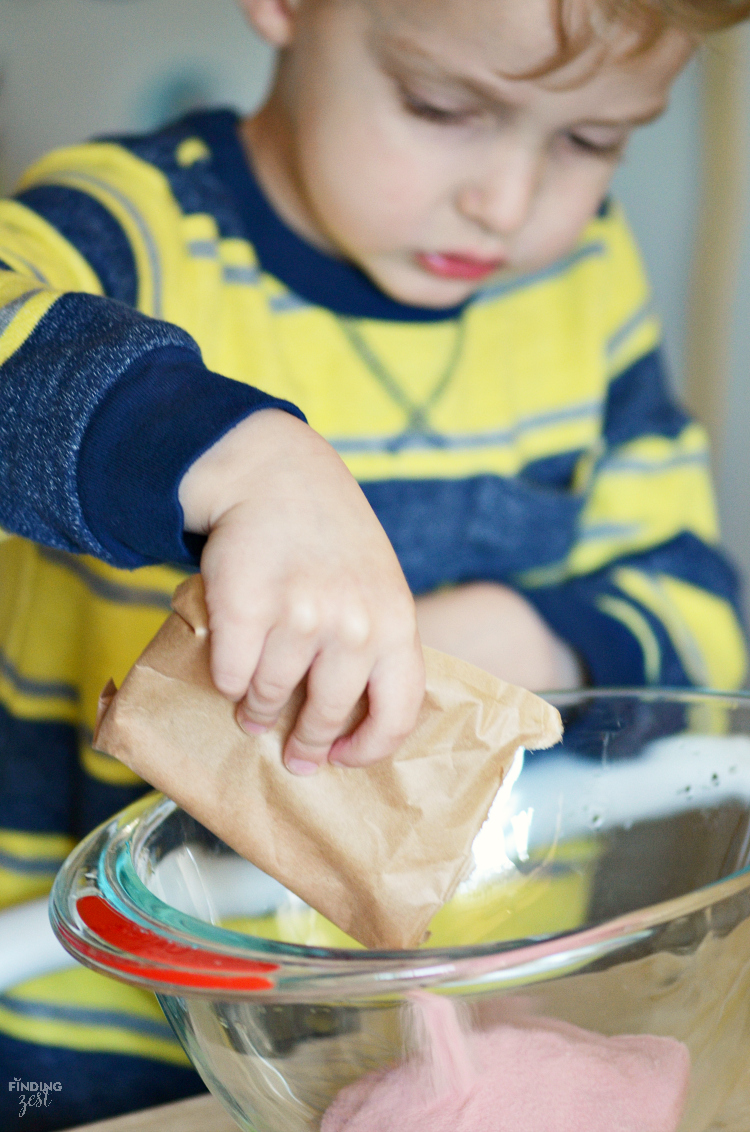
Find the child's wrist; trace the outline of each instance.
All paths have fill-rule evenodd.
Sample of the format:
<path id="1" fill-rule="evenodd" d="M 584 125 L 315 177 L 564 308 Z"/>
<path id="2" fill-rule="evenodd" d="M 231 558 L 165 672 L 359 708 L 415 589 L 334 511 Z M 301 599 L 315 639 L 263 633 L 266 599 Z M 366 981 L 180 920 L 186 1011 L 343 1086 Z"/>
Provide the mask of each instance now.
<path id="1" fill-rule="evenodd" d="M 311 434 L 312 430 L 302 421 L 281 409 L 270 408 L 259 410 L 238 423 L 190 466 L 179 484 L 178 496 L 184 517 L 184 530 L 197 534 L 208 534 L 225 514 L 255 488 L 268 461 L 278 457 L 279 449 L 299 438 L 298 433 Z"/>

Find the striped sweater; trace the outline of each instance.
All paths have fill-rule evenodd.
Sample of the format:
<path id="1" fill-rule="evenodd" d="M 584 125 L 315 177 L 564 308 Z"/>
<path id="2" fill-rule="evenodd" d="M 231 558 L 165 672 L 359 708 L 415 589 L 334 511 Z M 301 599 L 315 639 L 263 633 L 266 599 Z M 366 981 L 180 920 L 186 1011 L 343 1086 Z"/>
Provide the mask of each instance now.
<path id="1" fill-rule="evenodd" d="M 382 294 L 357 268 L 314 249 L 286 227 L 266 201 L 244 157 L 233 113 L 199 113 L 150 136 L 105 140 L 54 153 L 35 165 L 0 211 L 0 521 L 8 534 L 0 544 L 0 901 L 9 903 L 43 892 L 71 842 L 143 789 L 129 771 L 90 747 L 98 694 L 109 677 L 119 681 L 165 617 L 174 585 L 199 562 L 200 541 L 184 535 L 176 488 L 186 468 L 239 419 L 270 404 L 304 416 L 337 450 L 360 483 L 388 534 L 415 594 L 480 578 L 513 585 L 581 656 L 593 684 L 739 686 L 746 666 L 735 575 L 720 551 L 704 433 L 670 398 L 648 286 L 623 215 L 612 202 L 602 207 L 570 254 L 541 272 L 489 284 L 460 308 L 436 311 L 403 305 Z M 22 1038 L 25 1023 L 5 1012 L 0 1029 Z"/>

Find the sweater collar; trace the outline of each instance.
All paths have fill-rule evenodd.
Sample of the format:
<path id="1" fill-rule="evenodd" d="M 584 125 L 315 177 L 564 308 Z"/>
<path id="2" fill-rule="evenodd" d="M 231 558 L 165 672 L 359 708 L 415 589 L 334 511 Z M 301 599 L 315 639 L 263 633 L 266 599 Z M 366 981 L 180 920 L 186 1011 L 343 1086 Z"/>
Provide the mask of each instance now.
<path id="1" fill-rule="evenodd" d="M 274 276 L 301 300 L 329 309 L 339 315 L 402 322 L 439 322 L 454 319 L 460 315 L 467 303 L 449 308 L 434 309 L 404 304 L 387 296 L 358 268 L 346 260 L 338 259 L 314 247 L 286 225 L 273 208 L 258 183 L 248 162 L 239 135 L 239 115 L 228 109 L 192 114 L 188 120 L 191 129 L 205 141 L 212 153 L 214 173 L 220 178 L 234 199 L 247 234 L 263 270 Z"/>

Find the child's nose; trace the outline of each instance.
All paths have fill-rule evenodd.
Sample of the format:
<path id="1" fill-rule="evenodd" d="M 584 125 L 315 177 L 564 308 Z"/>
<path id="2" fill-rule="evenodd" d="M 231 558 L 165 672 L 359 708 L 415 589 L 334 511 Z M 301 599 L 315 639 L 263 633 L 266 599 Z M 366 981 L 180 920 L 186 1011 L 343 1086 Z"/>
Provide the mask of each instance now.
<path id="1" fill-rule="evenodd" d="M 460 213 L 489 232 L 503 236 L 513 235 L 523 227 L 529 218 L 540 181 L 542 161 L 538 155 L 520 147 L 511 151 L 505 147 L 490 166 L 474 177 L 461 188 L 457 202 Z"/>

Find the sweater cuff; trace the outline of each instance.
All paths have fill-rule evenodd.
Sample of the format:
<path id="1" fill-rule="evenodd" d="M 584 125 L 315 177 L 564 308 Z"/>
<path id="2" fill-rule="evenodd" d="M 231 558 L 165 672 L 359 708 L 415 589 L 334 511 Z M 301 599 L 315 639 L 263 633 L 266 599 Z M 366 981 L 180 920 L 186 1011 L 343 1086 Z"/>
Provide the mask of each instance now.
<path id="1" fill-rule="evenodd" d="M 573 648 L 583 662 L 591 685 L 615 687 L 640 687 L 646 683 L 644 652 L 638 640 L 623 623 L 597 609 L 590 596 L 577 593 L 574 583 L 565 585 L 524 592 L 524 596 L 530 601 L 555 633 Z"/>
<path id="2" fill-rule="evenodd" d="M 304 421 L 304 415 L 294 405 L 208 370 L 192 350 L 171 346 L 152 351 L 128 369 L 99 404 L 88 425 L 80 448 L 77 475 L 81 506 L 88 525 L 118 566 L 130 568 L 164 562 L 187 567 L 197 567 L 205 538 L 183 532 L 184 517 L 178 498 L 179 483 L 190 466 L 226 433 L 252 413 L 267 408 L 282 409 Z"/>

